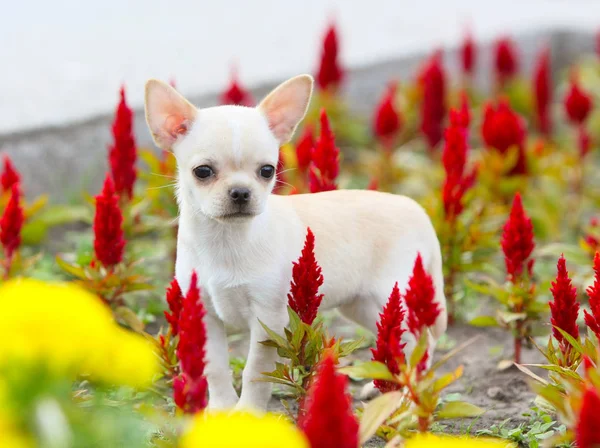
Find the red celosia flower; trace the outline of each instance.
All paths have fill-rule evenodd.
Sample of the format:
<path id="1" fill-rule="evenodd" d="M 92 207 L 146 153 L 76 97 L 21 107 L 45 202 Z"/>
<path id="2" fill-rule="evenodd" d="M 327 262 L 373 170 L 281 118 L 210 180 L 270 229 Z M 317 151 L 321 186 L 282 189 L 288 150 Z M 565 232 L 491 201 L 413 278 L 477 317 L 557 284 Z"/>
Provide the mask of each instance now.
<path id="1" fill-rule="evenodd" d="M 135 166 L 137 158 L 137 152 L 135 139 L 133 131 L 133 112 L 126 103 L 125 90 L 122 86 L 120 92 L 120 101 L 118 105 L 112 127 L 113 143 L 109 148 L 109 161 L 111 173 L 113 179 L 116 192 L 123 198 L 131 199 L 133 195 L 133 189 L 137 174 Z"/>
<path id="2" fill-rule="evenodd" d="M 506 36 L 497 40 L 495 47 L 495 70 L 498 83 L 502 86 L 504 85 L 506 81 L 513 77 L 519 71 L 519 62 L 515 46 L 512 40 Z"/>
<path id="3" fill-rule="evenodd" d="M 338 39 L 335 24 L 332 23 L 329 27 L 324 37 L 318 72 L 316 76 L 317 85 L 322 90 L 333 89 L 337 89 L 341 82 L 344 76 L 343 69 L 339 66 L 338 55 L 339 51 L 338 46 Z"/>
<path id="4" fill-rule="evenodd" d="M 6 192 L 12 189 L 13 185 L 20 183 L 20 177 L 8 155 L 4 155 L 4 168 L 2 173 L 0 176 L 0 184 L 1 188 L 0 192 Z"/>
<path id="5" fill-rule="evenodd" d="M 311 193 L 333 190 L 337 189 L 336 181 L 339 171 L 339 150 L 335 143 L 335 137 L 331 129 L 327 114 L 323 108 L 320 117 L 321 127 L 320 134 L 312 153 L 312 165 L 310 171 L 309 185 Z"/>
<path id="6" fill-rule="evenodd" d="M 401 326 L 404 319 L 405 312 L 402 307 L 400 291 L 397 282 L 380 316 L 380 320 L 377 324 L 377 335 L 376 348 L 372 348 L 372 359 L 383 363 L 387 366 L 389 371 L 394 374 L 400 373 L 400 365 L 405 363 L 405 358 L 403 350 L 406 344 L 402 344 L 401 340 L 404 330 Z M 400 385 L 389 381 L 379 380 L 375 380 L 374 383 L 379 390 L 384 393 L 389 391 L 402 389 Z"/>
<path id="7" fill-rule="evenodd" d="M 176 279 L 173 279 L 169 287 L 166 292 L 166 298 L 170 311 L 170 312 L 165 311 L 164 313 L 165 317 L 171 328 L 171 332 L 173 336 L 177 335 L 179 330 L 179 322 L 183 299 L 183 296 L 179 284 Z"/>
<path id="8" fill-rule="evenodd" d="M 566 261 L 563 254 L 558 260 L 557 269 L 557 276 L 550 289 L 553 297 L 553 301 L 549 302 L 551 313 L 551 322 L 553 326 L 553 335 L 559 344 L 560 351 L 565 354 L 570 347 L 570 345 L 559 331 L 555 327 L 559 328 L 576 339 L 579 339 L 579 329 L 577 324 L 577 320 L 579 311 L 579 304 L 577 301 L 577 293 L 576 288 L 572 286 L 571 280 L 566 269 Z"/>
<path id="9" fill-rule="evenodd" d="M 586 243 L 591 249 L 593 253 L 597 252 L 600 247 L 600 242 L 598 238 L 593 234 L 589 234 L 584 237 Z M 589 222 L 589 226 L 592 230 L 600 228 L 600 220 L 596 217 L 592 217 Z"/>
<path id="10" fill-rule="evenodd" d="M 296 145 L 296 152 L 298 168 L 302 173 L 306 173 L 308 171 L 312 158 L 312 154 L 315 144 L 313 130 L 311 126 L 307 125 L 304 130 Z"/>
<path id="11" fill-rule="evenodd" d="M 288 302 L 290 306 L 305 324 L 311 325 L 316 317 L 318 309 L 323 298 L 323 294 L 318 294 L 318 289 L 323 283 L 323 277 L 321 269 L 316 260 L 314 250 L 315 239 L 312 231 L 308 227 L 304 247 L 298 261 L 293 263 L 292 277 L 290 293 L 288 295 Z"/>
<path id="12" fill-rule="evenodd" d="M 107 175 L 101 195 L 96 196 L 96 208 L 93 226 L 94 236 L 94 249 L 97 260 L 101 262 L 105 267 L 112 267 L 122 261 L 125 243 L 122 226 L 123 218 L 118 199 L 115 193 L 114 185 L 112 179 Z"/>
<path id="13" fill-rule="evenodd" d="M 596 252 L 594 259 L 594 271 L 595 273 L 594 282 L 586 291 L 589 297 L 590 313 L 586 310 L 584 310 L 585 321 L 587 325 L 597 338 L 600 338 L 600 253 Z"/>
<path id="14" fill-rule="evenodd" d="M 567 117 L 573 124 L 580 125 L 586 121 L 592 108 L 593 103 L 590 94 L 581 88 L 577 77 L 574 73 L 570 79 L 570 86 L 564 101 L 564 105 Z"/>
<path id="15" fill-rule="evenodd" d="M 441 311 L 439 304 L 435 302 L 435 290 L 432 277 L 428 274 L 424 268 L 420 253 L 418 253 L 414 265 L 412 275 L 408 282 L 408 287 L 405 296 L 405 300 L 408 313 L 408 318 L 407 322 L 409 331 L 418 338 L 424 327 L 432 327 Z"/>
<path id="16" fill-rule="evenodd" d="M 526 135 L 524 123 L 520 116 L 512 110 L 506 100 L 501 100 L 495 109 L 490 102 L 485 107 L 484 117 L 482 127 L 482 136 L 486 146 L 494 148 L 504 155 L 511 146 L 517 146 L 518 150 L 518 158 L 516 163 L 509 174 L 527 174 L 527 163 L 525 151 L 525 139 Z"/>
<path id="17" fill-rule="evenodd" d="M 182 302 L 179 321 L 179 340 L 177 348 L 177 356 L 180 362 L 181 374 L 175 389 L 175 398 L 179 401 L 178 406 L 186 413 L 198 412 L 206 407 L 207 382 L 204 373 L 206 364 L 205 357 L 206 331 L 204 322 L 205 310 L 202 302 L 196 273 L 192 272 L 190 287 Z"/>
<path id="18" fill-rule="evenodd" d="M 465 193 L 473 186 L 477 175 L 477 170 L 473 169 L 469 174 L 465 173 L 468 149 L 468 137 L 465 125 L 469 125 L 468 106 L 460 111 L 452 110 L 450 113 L 450 125 L 445 132 L 445 142 L 442 157 L 442 162 L 445 170 L 446 176 L 443 187 L 442 196 L 446 219 L 450 221 L 454 220 L 463 210 L 463 205 L 462 201 Z"/>
<path id="19" fill-rule="evenodd" d="M 421 120 L 420 128 L 428 143 L 431 150 L 439 143 L 442 138 L 443 130 L 443 123 L 446 113 L 446 77 L 443 65 L 441 50 L 437 50 L 427 63 L 419 76 L 422 89 Z"/>
<path id="20" fill-rule="evenodd" d="M 402 117 L 397 108 L 395 99 L 397 88 L 397 83 L 392 83 L 386 90 L 381 100 L 375 110 L 373 122 L 373 133 L 382 145 L 387 149 L 391 149 L 402 127 Z"/>
<path id="21" fill-rule="evenodd" d="M 598 411 L 600 408 L 600 396 L 598 392 L 595 388 L 588 386 L 583 396 L 582 402 L 575 428 L 575 445 L 579 448 L 597 448 L 600 444 L 600 431 L 597 430 L 600 426 L 600 414 Z"/>
<path id="22" fill-rule="evenodd" d="M 368 187 L 367 185 L 367 190 L 377 191 L 378 190 L 379 182 L 377 178 L 372 178 L 369 182 Z"/>
<path id="23" fill-rule="evenodd" d="M 552 126 L 550 115 L 550 107 L 552 99 L 552 86 L 550 62 L 550 51 L 549 47 L 545 47 L 541 52 L 538 57 L 534 71 L 533 82 L 533 88 L 535 95 L 535 109 L 538 128 L 543 134 L 547 135 L 551 134 Z"/>
<path id="24" fill-rule="evenodd" d="M 19 183 L 11 185 L 11 195 L 2 215 L 0 218 L 0 242 L 2 245 L 6 259 L 10 260 L 15 252 L 19 247 L 21 243 L 21 232 L 24 220 L 24 214 L 23 209 L 20 203 L 20 194 Z"/>
<path id="25" fill-rule="evenodd" d="M 305 401 L 305 411 L 298 420 L 298 425 L 308 438 L 311 448 L 358 448 L 359 444 L 358 434 L 359 424 L 352 411 L 352 403 L 350 395 L 346 392 L 347 384 L 347 377 L 336 373 L 332 356 L 327 356 L 321 361 L 316 374 Z"/>
<path id="26" fill-rule="evenodd" d="M 474 72 L 476 57 L 476 51 L 475 42 L 471 33 L 467 32 L 465 36 L 462 44 L 460 50 L 461 59 L 461 63 L 463 74 L 468 76 L 472 76 Z"/>
<path id="27" fill-rule="evenodd" d="M 516 282 L 526 269 L 531 276 L 534 260 L 529 258 L 535 246 L 534 241 L 533 226 L 531 220 L 526 213 L 523 207 L 520 194 L 516 192 L 509 217 L 503 228 L 501 244 L 505 258 L 506 269 L 509 280 Z"/>
<path id="28" fill-rule="evenodd" d="M 255 101 L 251 93 L 240 84 L 237 75 L 234 70 L 232 73 L 230 83 L 227 89 L 221 94 L 220 101 L 221 105 L 240 105 L 249 107 L 253 107 L 255 105 Z"/>

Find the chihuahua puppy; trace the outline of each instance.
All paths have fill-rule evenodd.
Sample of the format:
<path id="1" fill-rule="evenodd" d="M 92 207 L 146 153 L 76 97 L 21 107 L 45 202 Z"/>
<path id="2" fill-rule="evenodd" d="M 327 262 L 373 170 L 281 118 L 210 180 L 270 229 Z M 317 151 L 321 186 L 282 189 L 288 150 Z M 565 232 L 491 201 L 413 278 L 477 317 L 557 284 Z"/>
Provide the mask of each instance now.
<path id="1" fill-rule="evenodd" d="M 276 350 L 258 343 L 268 338 L 258 320 L 281 334 L 288 322 L 287 305 L 293 262 L 298 259 L 309 226 L 315 235 L 315 252 L 324 277 L 322 309 L 337 307 L 343 315 L 375 333 L 378 319 L 395 283 L 404 291 L 412 271 L 417 253 L 421 254 L 425 267 L 433 277 L 441 314 L 430 331 L 431 348 L 446 329 L 447 320 L 440 246 L 430 219 L 417 203 L 407 197 L 371 191 L 341 191 L 283 196 L 270 194 L 276 182 L 279 147 L 290 140 L 298 124 L 304 117 L 312 94 L 313 78 L 302 74 L 277 86 L 257 107 L 227 106 L 197 109 L 170 86 L 157 80 L 147 81 L 145 96 L 146 120 L 158 147 L 174 151 L 178 167 L 177 194 L 180 213 L 177 247 L 176 276 L 183 291 L 188 289 L 192 270 L 197 272 L 206 309 L 207 347 L 206 375 L 209 387 L 209 407 L 266 409 L 271 393 L 271 384 L 255 381 L 264 372 L 271 371 L 277 358 Z M 249 330 L 249 350 L 239 399 L 233 386 L 229 363 L 226 326 Z M 411 351 L 416 343 L 406 331 L 407 350 Z"/>

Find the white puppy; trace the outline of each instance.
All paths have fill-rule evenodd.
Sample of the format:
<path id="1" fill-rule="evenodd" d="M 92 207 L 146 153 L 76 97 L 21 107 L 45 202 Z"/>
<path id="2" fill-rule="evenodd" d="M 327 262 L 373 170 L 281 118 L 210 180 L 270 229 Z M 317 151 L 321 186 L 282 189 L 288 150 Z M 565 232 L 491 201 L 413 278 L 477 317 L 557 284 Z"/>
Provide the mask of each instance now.
<path id="1" fill-rule="evenodd" d="M 180 211 L 176 269 L 176 276 L 183 290 L 188 290 L 192 269 L 197 271 L 207 312 L 205 321 L 208 333 L 206 374 L 209 386 L 210 408 L 266 408 L 271 394 L 271 384 L 253 381 L 264 372 L 272 370 L 277 356 L 275 351 L 258 343 L 267 337 L 258 320 L 281 333 L 288 322 L 287 303 L 293 261 L 298 260 L 309 226 L 315 235 L 316 257 L 324 276 L 322 309 L 338 307 L 343 315 L 374 332 L 379 315 L 396 282 L 405 291 L 418 252 L 422 254 L 424 265 L 433 277 L 437 300 L 443 311 L 430 331 L 432 347 L 446 328 L 447 320 L 439 242 L 428 216 L 417 203 L 406 197 L 370 191 L 337 191 L 315 194 L 284 196 L 272 195 L 280 146 L 289 140 L 305 114 L 311 97 L 313 81 L 309 75 L 301 75 L 282 83 L 256 107 L 224 106 L 197 110 L 170 86 L 157 80 L 149 80 L 146 86 L 146 120 L 156 143 L 160 148 L 173 150 L 178 164 L 178 199 Z M 225 325 L 250 330 L 250 346 L 239 400 L 232 384 Z M 416 342 L 407 340 L 409 352 Z"/>

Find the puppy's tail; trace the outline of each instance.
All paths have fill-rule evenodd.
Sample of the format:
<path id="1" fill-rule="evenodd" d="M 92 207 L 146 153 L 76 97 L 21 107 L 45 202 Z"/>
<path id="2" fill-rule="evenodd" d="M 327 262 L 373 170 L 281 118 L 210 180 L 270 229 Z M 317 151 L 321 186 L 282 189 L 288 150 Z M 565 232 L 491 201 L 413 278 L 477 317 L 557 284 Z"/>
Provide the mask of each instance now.
<path id="1" fill-rule="evenodd" d="M 435 291 L 435 301 L 439 304 L 441 311 L 434 325 L 430 328 L 431 334 L 436 342 L 445 332 L 447 328 L 447 322 L 448 320 L 446 299 L 444 291 L 444 279 L 442 261 L 441 250 L 438 243 L 436 248 L 433 252 L 432 259 L 429 268 L 429 272 L 433 279 Z"/>

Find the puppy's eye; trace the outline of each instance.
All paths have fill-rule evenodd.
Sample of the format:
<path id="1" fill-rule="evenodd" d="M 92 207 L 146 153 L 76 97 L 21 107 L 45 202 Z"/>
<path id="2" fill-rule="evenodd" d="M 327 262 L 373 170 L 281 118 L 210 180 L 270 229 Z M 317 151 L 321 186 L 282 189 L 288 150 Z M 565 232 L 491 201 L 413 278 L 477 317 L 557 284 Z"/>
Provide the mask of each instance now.
<path id="1" fill-rule="evenodd" d="M 206 165 L 202 165 L 193 169 L 194 176 L 200 179 L 204 180 L 214 175 L 214 171 L 213 170 L 210 166 Z"/>
<path id="2" fill-rule="evenodd" d="M 266 165 L 260 168 L 260 176 L 265 179 L 269 179 L 272 178 L 275 172 L 275 168 L 271 165 Z"/>

